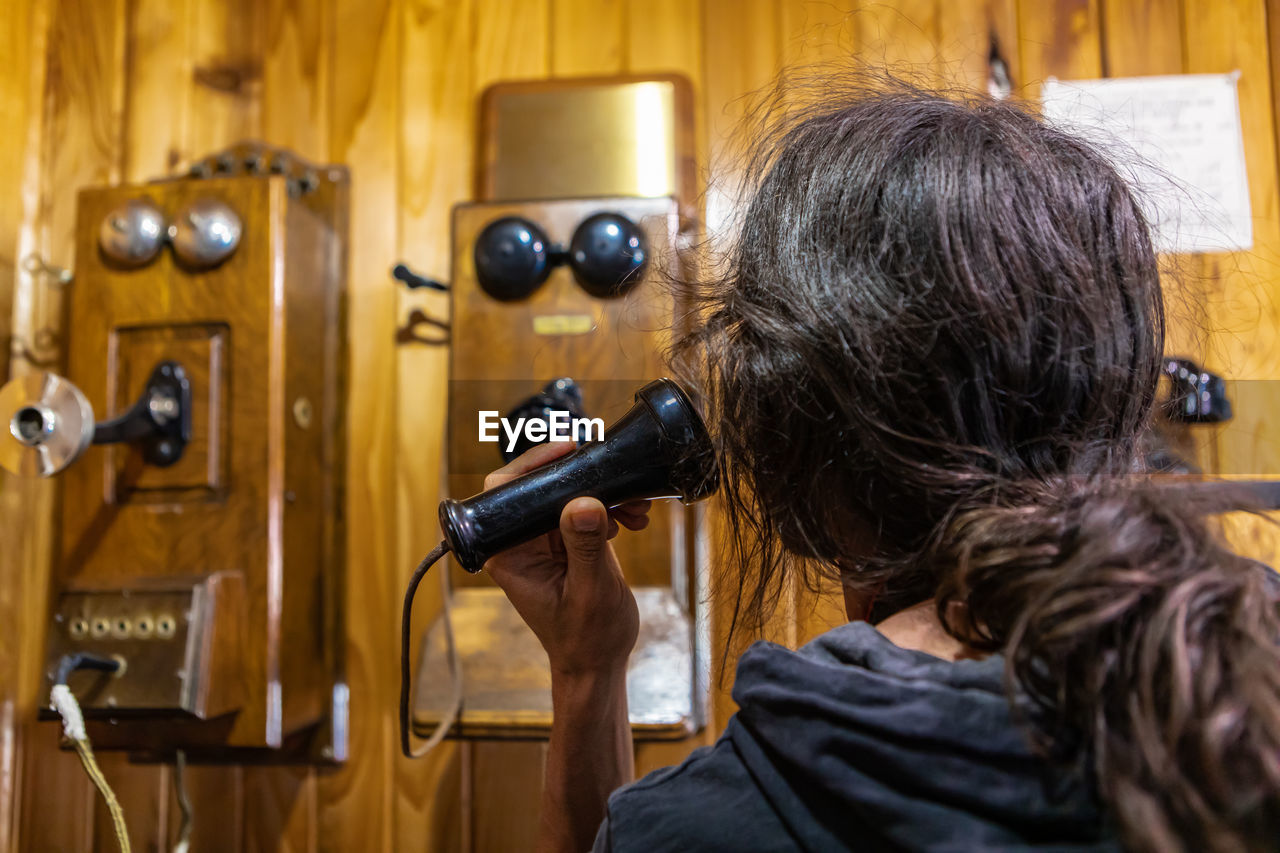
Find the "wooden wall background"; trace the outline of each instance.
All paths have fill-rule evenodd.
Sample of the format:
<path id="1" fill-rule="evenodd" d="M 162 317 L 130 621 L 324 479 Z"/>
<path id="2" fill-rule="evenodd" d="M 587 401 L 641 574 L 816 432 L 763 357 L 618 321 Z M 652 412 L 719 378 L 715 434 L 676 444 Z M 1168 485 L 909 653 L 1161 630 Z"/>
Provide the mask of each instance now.
<path id="1" fill-rule="evenodd" d="M 651 71 L 682 71 L 696 86 L 700 165 L 718 186 L 734 161 L 726 136 L 742 112 L 740 96 L 768 82 L 780 66 L 856 55 L 872 62 L 911 61 L 929 75 L 985 89 L 989 36 L 996 33 L 1021 94 L 1034 98 L 1041 79 L 1241 70 L 1240 95 L 1255 223 L 1254 253 L 1189 259 L 1191 317 L 1215 329 L 1207 340 L 1180 327 L 1178 346 L 1234 379 L 1280 379 L 1273 286 L 1280 285 L 1273 57 L 1280 48 L 1280 1 L 1262 0 L 648 0 L 0 0 L 0 306 L 0 334 L 12 344 L 0 365 L 15 374 L 57 354 L 61 297 L 45 278 L 22 267 L 31 253 L 70 268 L 76 190 L 85 185 L 154 178 L 239 139 L 256 138 L 352 168 L 349 633 L 353 759 L 341 769 L 202 767 L 188 771 L 196 812 L 194 850 L 344 851 L 522 849 L 535 825 L 542 746 L 451 743 L 423 762 L 401 760 L 395 742 L 397 612 L 404 581 L 419 557 L 434 544 L 446 352 L 393 345 L 395 327 L 413 306 L 442 315 L 448 298 L 397 291 L 386 272 L 397 259 L 438 278 L 447 275 L 449 206 L 469 197 L 477 96 L 488 83 L 503 79 Z M 56 725 L 34 725 L 56 484 L 3 479 L 0 494 L 0 850 L 113 850 L 106 815 L 72 757 L 56 750 Z M 103 755 L 104 770 L 123 798 L 136 850 L 168 850 L 178 829 L 171 771 Z M 1253 382 L 1259 402 L 1240 406 L 1233 426 L 1206 434 L 1213 458 L 1262 471 L 1280 470 L 1280 448 L 1266 430 L 1268 383 Z M 781 640 L 797 643 L 821 627 L 809 596 L 796 595 L 779 626 Z M 641 769 L 677 760 L 684 746 L 641 750 Z M 723 215 L 725 198 L 713 191 L 706 198 L 709 221 Z M 429 583 L 419 609 L 427 617 L 439 604 Z M 722 694 L 716 701 L 718 730 L 731 706 Z"/>

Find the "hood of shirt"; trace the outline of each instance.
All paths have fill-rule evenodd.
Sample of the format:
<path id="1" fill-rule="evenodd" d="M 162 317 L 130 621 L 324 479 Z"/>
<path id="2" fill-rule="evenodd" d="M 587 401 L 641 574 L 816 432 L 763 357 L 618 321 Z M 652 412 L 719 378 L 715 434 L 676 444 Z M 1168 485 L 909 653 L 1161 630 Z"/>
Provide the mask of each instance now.
<path id="1" fill-rule="evenodd" d="M 853 622 L 830 631 L 796 652 L 770 643 L 755 643 L 740 659 L 733 695 L 740 709 L 726 731 L 748 773 L 790 835 L 806 851 L 849 847 L 853 831 L 863 846 L 874 849 L 989 850 L 1118 850 L 1114 835 L 1084 774 L 1057 767 L 1035 753 L 1024 727 L 1014 720 L 1003 682 L 1003 659 L 995 655 L 982 660 L 952 662 L 896 646 L 866 622 Z"/>

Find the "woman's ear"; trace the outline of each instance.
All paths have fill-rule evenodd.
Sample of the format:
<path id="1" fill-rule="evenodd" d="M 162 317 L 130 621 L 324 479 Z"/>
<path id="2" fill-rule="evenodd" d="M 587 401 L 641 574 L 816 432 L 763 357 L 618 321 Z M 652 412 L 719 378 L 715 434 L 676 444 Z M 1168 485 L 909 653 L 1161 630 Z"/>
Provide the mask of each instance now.
<path id="1" fill-rule="evenodd" d="M 868 621 L 877 595 L 878 590 L 861 589 L 847 585 L 843 585 L 843 595 L 846 615 L 849 621 Z"/>

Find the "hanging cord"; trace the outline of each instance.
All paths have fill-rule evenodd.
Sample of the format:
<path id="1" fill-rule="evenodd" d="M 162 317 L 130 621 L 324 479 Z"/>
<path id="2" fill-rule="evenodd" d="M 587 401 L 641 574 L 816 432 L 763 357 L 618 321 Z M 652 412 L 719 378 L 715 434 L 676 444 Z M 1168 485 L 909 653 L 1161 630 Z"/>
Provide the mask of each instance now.
<path id="1" fill-rule="evenodd" d="M 175 766 L 174 781 L 175 793 L 181 817 L 179 826 L 178 839 L 171 853 L 188 853 L 192 828 L 192 806 L 185 785 L 186 756 L 184 750 L 176 750 L 175 755 Z"/>
<path id="2" fill-rule="evenodd" d="M 111 817 L 118 844 L 122 853 L 132 853 L 122 808 L 95 759 L 85 727 L 81 709 L 67 682 L 71 673 L 78 669 L 94 669 L 107 672 L 117 672 L 122 665 L 120 660 L 80 653 L 63 655 L 56 672 L 55 682 L 50 692 L 51 707 L 62 717 L 64 735 L 71 741 L 85 771 L 104 799 Z"/>
<path id="3" fill-rule="evenodd" d="M 429 569 L 450 550 L 447 542 L 442 542 L 420 562 L 409 582 L 403 603 L 401 649 L 401 686 L 399 710 L 400 740 L 403 754 L 410 758 L 420 758 L 436 747 L 444 738 L 457 720 L 462 704 L 461 661 L 453 635 L 450 611 L 450 597 L 446 573 L 440 573 L 442 593 L 442 615 L 452 686 L 450 706 L 429 738 L 416 750 L 412 748 L 409 709 L 411 687 L 410 638 L 412 623 L 412 605 L 418 586 Z"/>

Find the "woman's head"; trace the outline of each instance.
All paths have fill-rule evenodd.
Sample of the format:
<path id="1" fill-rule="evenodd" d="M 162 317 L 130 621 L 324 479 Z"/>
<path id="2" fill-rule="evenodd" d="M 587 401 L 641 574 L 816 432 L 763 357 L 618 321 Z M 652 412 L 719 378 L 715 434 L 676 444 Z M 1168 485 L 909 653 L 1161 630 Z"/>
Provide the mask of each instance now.
<path id="1" fill-rule="evenodd" d="M 1012 106 L 990 101 L 966 104 L 910 92 L 889 90 L 803 116 L 771 139 L 758 164 L 762 173 L 698 340 L 707 356 L 729 468 L 753 486 L 754 512 L 796 552 L 835 560 L 858 528 L 873 528 L 877 565 L 909 570 L 941 523 L 958 509 L 988 504 L 1010 487 L 1059 490 L 1063 479 L 1127 470 L 1155 398 L 1164 323 L 1156 264 L 1142 214 L 1117 172 L 1096 151 Z"/>
<path id="2" fill-rule="evenodd" d="M 701 366 L 725 478 L 724 506 L 742 564 L 736 620 L 766 615 L 788 571 L 822 569 L 902 605 L 936 596 L 946 627 L 975 645 L 1006 654 L 1011 687 L 1033 700 L 1040 740 L 1061 756 L 1088 759 L 1128 841 L 1137 846 L 1223 847 L 1280 830 L 1280 621 L 1262 569 L 1226 551 L 1206 533 L 1199 513 L 1131 481 L 1155 399 L 1165 329 L 1160 284 L 1146 221 L 1130 189 L 1104 155 L 1016 106 L 977 98 L 961 102 L 895 85 L 795 111 L 758 139 L 750 198 L 718 275 L 699 284 L 700 323 L 675 349 Z"/>

